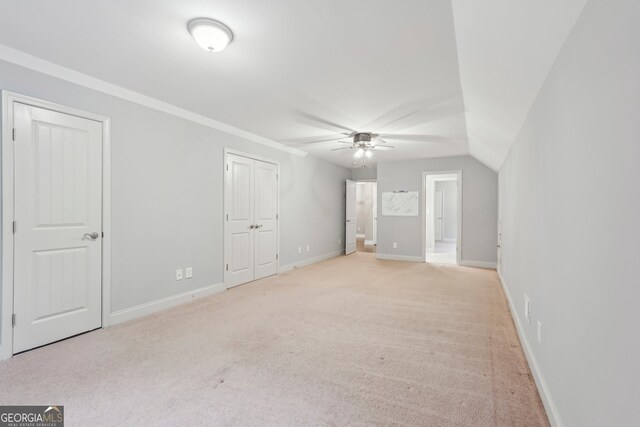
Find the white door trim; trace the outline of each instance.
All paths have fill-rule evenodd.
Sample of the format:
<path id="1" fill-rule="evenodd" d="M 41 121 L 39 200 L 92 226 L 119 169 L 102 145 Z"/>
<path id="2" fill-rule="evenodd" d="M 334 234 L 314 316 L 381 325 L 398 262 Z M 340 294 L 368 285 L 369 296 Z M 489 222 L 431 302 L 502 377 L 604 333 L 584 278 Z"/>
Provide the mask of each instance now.
<path id="1" fill-rule="evenodd" d="M 226 170 L 228 162 L 228 155 L 234 155 L 273 164 L 277 166 L 277 230 L 276 237 L 277 241 L 276 245 L 277 260 L 276 264 L 277 268 L 276 274 L 280 273 L 280 224 L 279 211 L 280 213 L 280 166 L 279 162 L 260 156 L 225 147 L 224 150 L 222 172 L 223 170 L 223 215 L 222 219 L 223 223 L 223 261 L 224 285 L 225 289 L 229 289 L 228 272 L 226 268 L 228 261 L 227 244 L 226 240 L 228 224 L 226 218 L 228 213 L 227 208 L 228 204 L 226 188 L 227 177 Z"/>
<path id="2" fill-rule="evenodd" d="M 13 225 L 14 217 L 14 204 L 13 129 L 13 118 L 14 102 L 42 108 L 95 121 L 102 123 L 103 158 L 102 185 L 102 231 L 105 235 L 102 239 L 102 328 L 109 326 L 110 312 L 111 267 L 111 176 L 110 137 L 110 118 L 92 113 L 3 90 L 2 95 L 2 241 L 2 266 L 1 289 L 2 298 L 0 340 L 0 360 L 9 359 L 13 354 L 13 336 L 12 317 L 13 311 L 14 243 Z"/>
<path id="3" fill-rule="evenodd" d="M 426 218 L 427 188 L 426 181 L 428 175 L 457 175 L 457 180 L 458 184 L 457 189 L 457 230 L 456 243 L 457 247 L 456 256 L 456 263 L 461 266 L 462 260 L 463 227 L 462 229 L 463 214 L 462 195 L 463 189 L 462 170 L 446 170 L 442 171 L 424 171 L 422 175 L 422 190 L 424 207 L 421 210 L 422 236 L 422 260 L 426 262 L 427 249 L 426 230 Z"/>

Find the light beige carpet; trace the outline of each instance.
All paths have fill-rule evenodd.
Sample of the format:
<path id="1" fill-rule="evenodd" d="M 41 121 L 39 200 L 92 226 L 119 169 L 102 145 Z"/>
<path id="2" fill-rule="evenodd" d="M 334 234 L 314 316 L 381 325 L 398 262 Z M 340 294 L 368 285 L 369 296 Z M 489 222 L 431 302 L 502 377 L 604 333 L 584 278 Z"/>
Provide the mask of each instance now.
<path id="1" fill-rule="evenodd" d="M 0 364 L 0 404 L 64 404 L 67 426 L 138 425 L 410 425 L 443 426 L 546 426 L 547 420 L 516 335 L 495 271 L 376 260 L 373 254 L 356 253 L 242 286 L 204 299 L 125 324 L 90 333 L 28 352 Z"/>

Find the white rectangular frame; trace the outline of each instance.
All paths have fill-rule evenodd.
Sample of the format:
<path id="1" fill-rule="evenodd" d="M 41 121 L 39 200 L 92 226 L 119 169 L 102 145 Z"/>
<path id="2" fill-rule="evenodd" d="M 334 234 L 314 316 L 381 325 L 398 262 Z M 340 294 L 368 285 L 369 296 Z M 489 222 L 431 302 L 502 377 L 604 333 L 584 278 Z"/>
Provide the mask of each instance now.
<path id="1" fill-rule="evenodd" d="M 463 229 L 462 225 L 463 219 L 463 196 L 463 175 L 462 170 L 446 170 L 442 171 L 424 171 L 422 175 L 422 192 L 423 196 L 422 201 L 421 215 L 422 231 L 422 259 L 425 263 L 427 254 L 426 247 L 426 214 L 427 192 L 426 184 L 427 176 L 436 175 L 457 175 L 458 188 L 457 199 L 457 207 L 458 211 L 457 220 L 457 230 L 456 243 L 457 247 L 456 256 L 456 265 L 462 265 L 463 237 Z"/>
<path id="2" fill-rule="evenodd" d="M 228 155 L 235 155 L 276 165 L 277 169 L 277 203 L 276 207 L 277 223 L 276 243 L 277 249 L 276 275 L 280 273 L 280 211 L 280 166 L 279 162 L 260 156 L 224 147 L 223 164 L 223 219 L 223 263 L 224 283 L 225 289 L 229 289 L 228 271 L 225 266 L 228 264 L 227 237 L 226 239 L 228 223 L 226 219 L 228 214 L 227 209 L 229 205 L 228 195 L 226 191 L 226 183 L 227 178 L 226 169 L 228 162 Z"/>
<path id="3" fill-rule="evenodd" d="M 102 228 L 103 236 L 101 240 L 102 248 L 102 270 L 101 274 L 102 284 L 102 328 L 108 327 L 110 323 L 111 267 L 111 159 L 110 118 L 108 117 L 7 91 L 2 90 L 2 129 L 1 170 L 2 206 L 1 212 L 2 222 L 1 262 L 2 267 L 1 288 L 2 302 L 0 338 L 0 360 L 4 360 L 13 356 L 13 332 L 12 317 L 13 313 L 14 267 L 14 236 L 13 232 L 14 210 L 14 171 L 13 132 L 13 119 L 14 103 L 20 103 L 46 109 L 95 121 L 102 123 Z"/>

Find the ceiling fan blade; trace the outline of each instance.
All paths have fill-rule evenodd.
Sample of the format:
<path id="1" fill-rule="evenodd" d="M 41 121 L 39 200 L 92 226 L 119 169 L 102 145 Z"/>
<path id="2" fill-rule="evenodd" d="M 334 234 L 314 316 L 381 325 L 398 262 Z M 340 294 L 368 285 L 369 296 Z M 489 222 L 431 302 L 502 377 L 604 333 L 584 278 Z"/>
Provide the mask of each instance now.
<path id="1" fill-rule="evenodd" d="M 387 141 L 380 138 L 375 138 L 375 142 L 378 143 L 378 142 L 384 144 L 388 143 L 387 142 Z"/>
<path id="2" fill-rule="evenodd" d="M 428 135 L 406 134 L 382 134 L 380 135 L 386 139 L 399 141 L 436 142 L 448 142 L 454 139 L 441 136 L 435 135 Z"/>
<path id="3" fill-rule="evenodd" d="M 356 132 L 356 131 L 350 128 L 319 117 L 313 115 L 302 111 L 297 111 L 298 117 L 302 123 L 319 128 L 328 130 L 342 134 L 344 136 L 350 136 Z"/>
<path id="4" fill-rule="evenodd" d="M 352 147 L 343 147 L 339 148 L 335 148 L 330 151 L 337 151 L 342 150 L 349 149 Z"/>
<path id="5" fill-rule="evenodd" d="M 285 144 L 292 145 L 299 145 L 312 144 L 326 142 L 334 141 L 345 138 L 343 134 L 334 134 L 330 135 L 322 135 L 310 137 L 293 139 L 279 141 Z"/>
<path id="6" fill-rule="evenodd" d="M 377 145 L 375 146 L 368 147 L 375 150 L 389 150 L 394 148 L 396 147 L 392 146 L 384 145 L 385 146 L 380 145 L 380 146 Z"/>
<path id="7" fill-rule="evenodd" d="M 464 103 L 459 95 L 442 96 L 414 101 L 400 105 L 367 124 L 364 128 L 371 129 L 382 129 L 394 131 L 409 128 L 419 124 L 424 124 L 432 122 L 448 117 L 464 113 Z"/>

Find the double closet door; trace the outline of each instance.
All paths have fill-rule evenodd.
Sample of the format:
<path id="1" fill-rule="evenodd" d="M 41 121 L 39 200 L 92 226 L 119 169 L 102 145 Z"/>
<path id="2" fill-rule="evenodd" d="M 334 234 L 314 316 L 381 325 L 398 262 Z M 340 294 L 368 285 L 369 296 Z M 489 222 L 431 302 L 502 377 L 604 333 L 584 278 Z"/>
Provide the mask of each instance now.
<path id="1" fill-rule="evenodd" d="M 225 283 L 230 287 L 272 275 L 277 273 L 278 253 L 278 168 L 276 164 L 239 155 L 227 153 L 225 173 Z"/>

